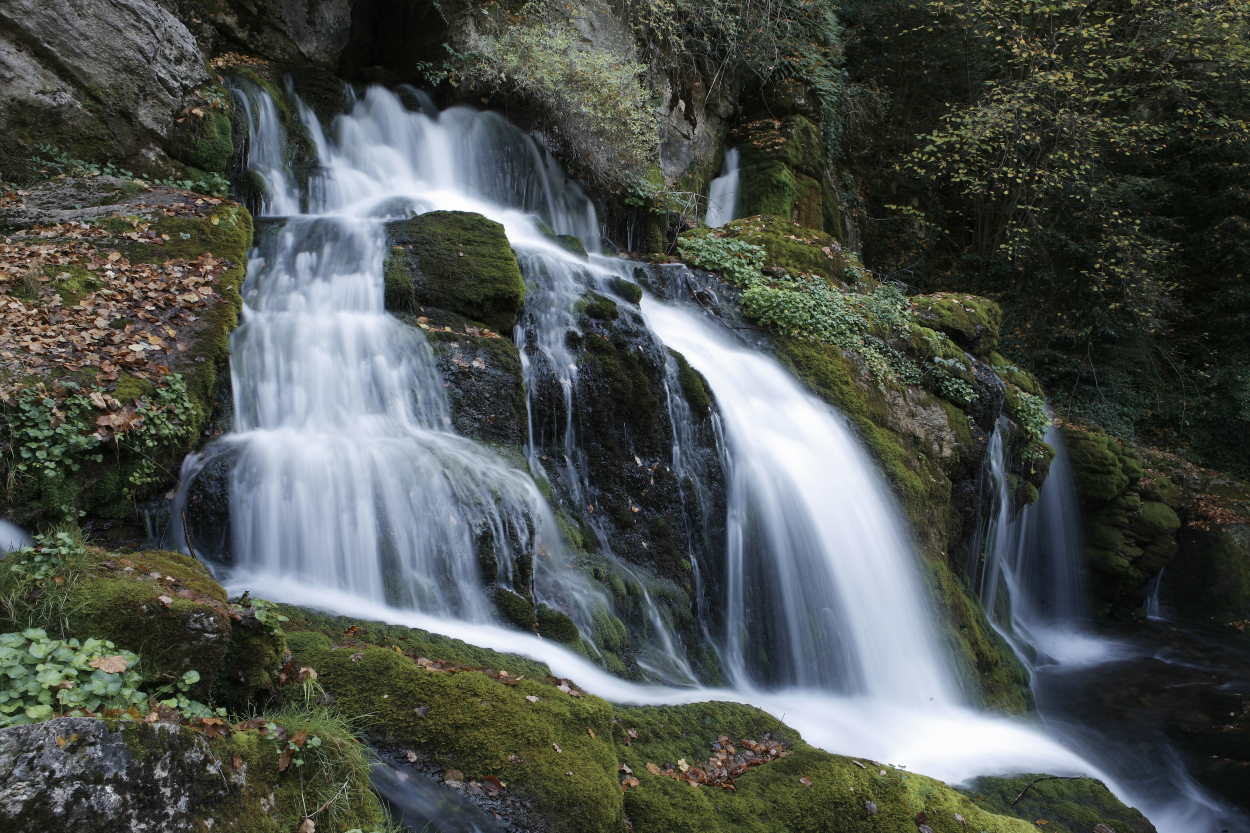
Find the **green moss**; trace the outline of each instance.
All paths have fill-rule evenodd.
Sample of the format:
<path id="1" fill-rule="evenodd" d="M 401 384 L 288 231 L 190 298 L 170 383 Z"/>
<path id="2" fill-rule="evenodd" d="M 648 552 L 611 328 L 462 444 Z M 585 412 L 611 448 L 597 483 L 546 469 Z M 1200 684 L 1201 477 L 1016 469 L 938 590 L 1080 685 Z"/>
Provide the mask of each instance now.
<path id="1" fill-rule="evenodd" d="M 702 375 L 690 365 L 683 355 L 670 349 L 670 354 L 674 357 L 678 367 L 678 379 L 685 399 L 693 414 L 698 418 L 705 416 L 711 412 L 712 397 L 706 382 Z"/>
<path id="2" fill-rule="evenodd" d="M 577 642 L 580 638 L 580 634 L 575 624 L 567 615 L 545 605 L 539 605 L 536 610 L 537 628 L 540 635 L 557 642 L 569 644 Z"/>
<path id="3" fill-rule="evenodd" d="M 797 175 L 796 180 L 796 198 L 794 212 L 794 220 L 798 225 L 810 228 L 823 228 L 825 213 L 823 202 L 823 187 L 818 179 L 804 175 Z"/>
<path id="4" fill-rule="evenodd" d="M 793 172 L 789 166 L 779 160 L 754 158 L 750 153 L 744 153 L 740 170 L 740 189 L 739 194 L 740 212 L 748 216 L 769 216 L 793 220 L 798 197 L 798 186 Z"/>
<path id="5" fill-rule="evenodd" d="M 1174 532 L 1180 528 L 1181 521 L 1174 509 L 1164 503 L 1155 501 L 1144 501 L 1132 522 L 1139 534 L 1145 537 L 1152 538 Z"/>
<path id="6" fill-rule="evenodd" d="M 416 305 L 438 307 L 486 324 L 498 332 L 509 333 L 514 327 L 525 296 L 525 285 L 518 264 L 501 225 L 476 213 L 437 211 L 387 225 L 389 250 L 385 266 L 385 288 L 388 309 L 399 311 L 416 311 Z"/>
<path id="7" fill-rule="evenodd" d="M 641 287 L 637 284 L 619 277 L 613 277 L 610 282 L 610 286 L 613 292 L 630 303 L 637 304 L 641 301 L 643 294 Z"/>
<path id="8" fill-rule="evenodd" d="M 1091 430 L 1079 429 L 1068 426 L 1063 433 L 1071 462 L 1078 492 L 1085 501 L 1097 503 L 1108 502 L 1125 491 L 1132 482 L 1131 470 L 1126 466 L 1119 442 L 1107 434 Z"/>
<path id="9" fill-rule="evenodd" d="M 618 831 L 624 822 L 620 790 L 615 778 L 617 764 L 611 738 L 611 706 L 591 696 L 575 697 L 531 678 L 510 686 L 479 672 L 438 673 L 424 670 L 407 656 L 379 647 L 355 644 L 337 649 L 324 635 L 292 634 L 291 647 L 299 662 L 317 668 L 321 684 L 334 695 L 337 706 L 349 713 L 367 715 L 369 733 L 382 740 L 428 755 L 437 766 L 461 771 L 468 780 L 494 775 L 508 784 L 509 794 L 529 797 L 542 815 L 551 820 L 553 831 Z"/>
<path id="10" fill-rule="evenodd" d="M 60 569 L 59 581 L 33 582 L 8 559 L 0 562 L 0 593 L 7 601 L 0 609 L 0 622 L 14 628 L 40 626 L 62 638 L 91 636 L 106 639 L 143 657 L 139 669 L 147 683 L 165 684 L 194 669 L 202 676 L 196 694 L 240 707 L 272 687 L 286 649 L 281 632 L 257 622 L 251 608 L 230 608 L 225 592 L 197 560 L 176 552 L 152 551 L 120 554 L 89 548 L 74 565 Z"/>
<path id="11" fill-rule="evenodd" d="M 598 293 L 587 292 L 578 303 L 578 310 L 585 315 L 593 319 L 608 321 L 616 319 L 618 312 L 616 303 L 611 299 Z"/>
<path id="12" fill-rule="evenodd" d="M 97 276 L 82 264 L 72 263 L 64 265 L 44 267 L 44 273 L 52 280 L 50 286 L 59 296 L 62 305 L 66 307 L 74 307 L 83 299 L 100 288 L 101 284 Z"/>
<path id="13" fill-rule="evenodd" d="M 965 791 L 981 806 L 992 812 L 1013 816 L 1030 821 L 1041 819 L 1047 822 L 1044 829 L 1053 833 L 1087 833 L 1102 825 L 1117 833 L 1154 833 L 1154 828 L 1141 813 L 1122 804 L 1101 782 L 1087 778 L 1059 778 L 1041 775 L 1018 775 L 1009 777 L 983 777 L 974 780 Z"/>
<path id="14" fill-rule="evenodd" d="M 976 356 L 988 356 L 997 345 L 1002 321 L 1002 309 L 997 303 L 982 297 L 960 293 L 938 293 L 931 295 L 913 296 L 911 300 L 913 309 L 921 323 L 945 333 Z"/>
<path id="15" fill-rule="evenodd" d="M 795 274 L 815 274 L 836 282 L 847 280 L 852 261 L 832 237 L 818 230 L 797 225 L 789 220 L 773 216 L 749 216 L 716 229 L 700 228 L 683 233 L 693 237 L 709 236 L 736 239 L 765 249 L 765 267 L 779 268 Z"/>
<path id="16" fill-rule="evenodd" d="M 964 670 L 977 684 L 984 705 L 994 710 L 1010 713 L 1021 713 L 1032 709 L 1033 703 L 1028 674 L 1004 639 L 990 625 L 981 606 L 943 561 L 931 560 L 926 562 L 929 573 L 929 584 L 941 607 L 940 619 L 947 643 L 953 655 L 963 661 Z"/>
<path id="17" fill-rule="evenodd" d="M 206 172 L 226 173 L 234 153 L 232 117 L 229 97 L 223 90 L 219 99 L 223 105 L 219 107 L 204 106 L 195 108 L 198 112 L 186 112 L 172 128 L 167 150 L 172 157 L 185 164 Z"/>
<path id="18" fill-rule="evenodd" d="M 513 591 L 506 588 L 497 588 L 494 593 L 494 601 L 498 612 L 505 620 L 524 630 L 533 631 L 536 625 L 534 606 L 528 599 Z"/>

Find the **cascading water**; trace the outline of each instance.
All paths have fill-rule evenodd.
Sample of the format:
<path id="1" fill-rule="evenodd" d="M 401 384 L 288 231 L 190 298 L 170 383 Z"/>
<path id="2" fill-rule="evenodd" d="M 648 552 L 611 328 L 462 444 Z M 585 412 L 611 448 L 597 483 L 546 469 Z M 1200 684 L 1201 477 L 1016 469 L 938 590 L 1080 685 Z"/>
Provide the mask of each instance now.
<path id="1" fill-rule="evenodd" d="M 20 527 L 6 520 L 0 519 L 0 555 L 29 546 L 31 542 L 30 536 Z"/>
<path id="2" fill-rule="evenodd" d="M 1079 513 L 1068 456 L 1059 429 L 1052 424 L 1043 438 L 1056 452 L 1036 503 L 1014 510 L 1006 467 L 1004 425 L 1000 422 L 991 436 L 987 456 L 987 470 L 994 506 L 979 558 L 979 593 L 988 617 L 1028 667 L 1051 663 L 1072 664 L 1099 662 L 1114 656 L 1114 644 L 1090 634 L 1081 564 L 1082 548 Z"/>
<path id="3" fill-rule="evenodd" d="M 1081 569 L 1083 546 L 1078 505 L 1070 462 L 1060 429 L 1052 423 L 1043 439 L 1056 451 L 1037 501 L 1014 513 L 1007 477 L 1005 449 L 1005 425 L 1000 421 L 990 438 L 986 469 L 994 506 L 981 551 L 979 593 L 989 619 L 1029 669 L 1038 712 L 1054 735 L 1103 765 L 1123 783 L 1133 784 L 1139 803 L 1161 831 L 1242 830 L 1243 821 L 1204 792 L 1189 775 L 1166 735 L 1155 730 L 1137 731 L 1130 742 L 1082 726 L 1082 715 L 1072 713 L 1068 701 L 1082 699 L 1071 694 L 1090 684 L 1093 667 L 1134 658 L 1132 646 L 1094 634 Z"/>
<path id="4" fill-rule="evenodd" d="M 722 173 L 710 182 L 705 219 L 705 224 L 710 227 L 719 227 L 729 222 L 737 217 L 737 207 L 739 198 L 740 176 L 739 164 L 740 152 L 735 148 L 726 150 Z"/>
<path id="5" fill-rule="evenodd" d="M 582 266 L 543 236 L 531 213 L 556 230 L 595 244 L 594 209 L 532 142 L 497 117 L 458 108 L 439 114 L 417 95 L 415 111 L 390 92 L 371 88 L 336 125 L 333 139 L 305 112 L 320 168 L 303 193 L 293 185 L 276 108 L 259 89 L 241 92 L 252 132 L 249 158 L 267 186 L 263 213 L 272 215 L 249 270 L 245 318 L 233 345 L 237 429 L 187 466 L 184 486 L 215 454 L 235 459 L 231 484 L 233 587 L 255 586 L 270 598 L 437 631 L 485 646 L 532 656 L 590 691 L 619 702 L 665 704 L 720 698 L 749 701 L 787 720 L 811 742 L 837 752 L 899 763 L 956 783 L 986 772 L 1104 773 L 1031 726 L 964 708 L 934 627 L 906 534 L 879 476 L 841 418 L 809 395 L 773 361 L 742 345 L 698 311 L 644 299 L 646 317 L 665 342 L 683 353 L 707 379 L 720 406 L 730 502 L 723 649 L 737 689 L 668 688 L 625 682 L 552 642 L 493 624 L 483 586 L 512 581 L 501 557 L 498 576 L 482 575 L 476 556 L 478 541 L 535 552 L 535 597 L 557 601 L 583 624 L 602 599 L 566 565 L 552 514 L 528 475 L 449 430 L 448 407 L 421 333 L 401 327 L 381 309 L 382 221 L 433 208 L 477 211 L 503 223 L 525 269 L 532 301 L 517 337 L 532 348 L 527 382 L 576 377 L 561 350 L 570 323 L 562 317 L 581 288 L 627 272 L 598 258 Z M 531 438 L 553 424 L 573 479 L 582 472 L 566 414 L 535 413 L 531 389 Z M 689 425 L 674 426 L 674 470 L 692 465 L 682 451 Z M 551 317 L 534 309 L 543 292 L 552 293 Z M 670 400 L 673 419 L 690 419 Z M 789 686 L 761 691 L 757 682 Z"/>
<path id="6" fill-rule="evenodd" d="M 698 312 L 648 299 L 643 300 L 647 322 L 666 344 L 684 355 L 708 382 L 723 418 L 730 471 L 725 652 L 734 680 L 763 680 L 898 700 L 951 703 L 958 699 L 944 651 L 932 628 L 933 619 L 903 523 L 881 478 L 842 417 L 808 393 L 772 359 L 736 343 Z"/>
<path id="7" fill-rule="evenodd" d="M 204 459 L 227 454 L 232 460 L 230 491 L 233 562 L 238 573 L 277 578 L 297 576 L 373 600 L 479 621 L 491 618 L 487 584 L 513 585 L 516 562 L 534 556 L 535 592 L 590 621 L 593 592 L 561 563 L 562 543 L 549 507 L 529 477 L 480 446 L 451 432 L 448 403 L 425 336 L 384 313 L 381 276 L 385 242 L 384 219 L 429 195 L 423 173 L 433 178 L 455 168 L 455 153 L 441 131 L 421 147 L 420 170 L 370 151 L 412 140 L 411 121 L 427 118 L 407 112 L 391 94 L 366 95 L 357 118 L 341 119 L 336 143 L 328 140 L 310 114 L 304 114 L 322 166 L 304 199 L 278 161 L 286 156 L 285 138 L 272 101 L 257 89 L 244 87 L 239 94 L 253 127 L 249 158 L 267 184 L 261 213 L 269 217 L 248 270 L 243 323 L 231 342 L 235 430 L 205 452 Z M 550 193 L 521 193 L 525 203 L 542 203 L 552 221 L 577 227 Z M 497 575 L 482 575 L 477 553 L 483 540 L 493 549 Z M 470 170 L 484 188 L 502 190 L 507 177 L 491 179 L 483 168 Z M 490 121 L 458 148 L 489 140 Z M 307 202 L 309 214 L 276 216 Z M 188 463 L 191 473 L 203 465 L 203 459 Z"/>

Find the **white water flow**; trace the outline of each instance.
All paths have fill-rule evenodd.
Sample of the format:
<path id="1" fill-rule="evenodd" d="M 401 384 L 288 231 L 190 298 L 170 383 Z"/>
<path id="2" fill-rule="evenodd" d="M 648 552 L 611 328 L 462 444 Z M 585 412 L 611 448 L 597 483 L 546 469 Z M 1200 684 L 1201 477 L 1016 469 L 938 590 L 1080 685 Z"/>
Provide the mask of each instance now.
<path id="1" fill-rule="evenodd" d="M 436 203 L 437 185 L 450 187 L 449 171 L 462 170 L 485 190 L 506 191 L 506 177 L 491 179 L 483 166 L 466 165 L 459 157 L 493 127 L 491 119 L 460 126 L 464 141 L 452 144 L 447 130 L 432 130 L 428 141 L 416 143 L 420 127 L 432 124 L 426 116 L 409 112 L 390 93 L 371 93 L 337 124 L 337 137 L 329 140 L 306 112 L 321 169 L 304 196 L 276 160 L 285 159 L 287 143 L 271 100 L 257 89 L 240 90 L 253 128 L 249 158 L 267 185 L 261 213 L 271 218 L 249 264 L 243 321 L 231 341 L 235 429 L 205 453 L 233 455 L 230 490 L 234 569 L 268 585 L 297 577 L 364 598 L 481 622 L 494 616 L 485 588 L 493 582 L 512 587 L 518 561 L 533 556 L 535 593 L 586 625 L 591 621 L 597 594 L 567 566 L 555 518 L 530 477 L 485 448 L 452 433 L 446 396 L 429 346 L 420 330 L 402 324 L 383 310 L 384 220 L 416 208 L 467 202 L 446 197 Z M 576 226 L 550 194 L 522 190 L 517 199 L 543 207 L 554 221 Z M 493 551 L 496 575 L 483 575 L 478 555 L 483 546 Z M 308 213 L 279 216 L 305 203 Z"/>
<path id="2" fill-rule="evenodd" d="M 991 523 L 985 535 L 978 592 L 989 619 L 1029 668 L 1050 664 L 1081 665 L 1107 661 L 1121 654 L 1116 643 L 1091 634 L 1081 566 L 1083 549 L 1079 513 L 1070 462 L 1059 429 L 1052 424 L 1043 438 L 1056 452 L 1036 503 L 1014 510 L 1006 467 L 1004 432 L 1001 422 L 991 436 L 987 461 L 994 502 Z"/>
<path id="3" fill-rule="evenodd" d="M 719 227 L 736 218 L 739 192 L 740 176 L 739 164 L 740 154 L 736 148 L 726 150 L 721 174 L 710 182 L 705 219 L 705 224 L 710 227 Z"/>
<path id="4" fill-rule="evenodd" d="M 945 651 L 936 634 L 933 617 L 904 524 L 883 480 L 843 418 L 810 394 L 774 360 L 739 343 L 700 312 L 644 298 L 643 311 L 649 325 L 669 347 L 681 353 L 707 380 L 721 413 L 730 468 L 725 652 L 734 680 L 771 682 L 859 694 L 889 703 L 954 704 L 959 693 Z"/>
<path id="5" fill-rule="evenodd" d="M 555 178 L 549 160 L 496 117 L 467 110 L 409 110 L 392 93 L 372 88 L 328 135 L 305 113 L 321 168 L 303 194 L 288 176 L 268 175 L 264 213 L 286 215 L 269 223 L 249 270 L 244 321 L 233 343 L 236 430 L 206 453 L 238 455 L 231 484 L 233 559 L 228 586 L 282 601 L 439 632 L 483 646 L 532 656 L 591 692 L 621 703 L 668 704 L 719 698 L 753 703 L 793 725 L 807 740 L 832 751 L 901 765 L 956 783 L 984 773 L 1029 772 L 1106 775 L 1026 721 L 988 716 L 962 705 L 903 528 L 879 475 L 840 417 L 801 389 L 778 364 L 735 342 L 730 333 L 697 312 L 645 300 L 645 314 L 657 333 L 705 375 L 722 410 L 726 452 L 732 467 L 726 653 L 733 658 L 735 689 L 676 688 L 627 682 L 553 642 L 494 624 L 482 586 L 511 580 L 501 555 L 498 576 L 483 575 L 476 554 L 480 541 L 535 554 L 535 594 L 575 613 L 595 604 L 595 595 L 566 564 L 550 511 L 527 474 L 449 430 L 448 407 L 421 333 L 401 326 L 381 308 L 382 220 L 437 208 L 477 211 L 503 223 L 514 246 L 552 262 L 573 262 L 540 233 L 531 214 L 593 243 L 594 217 L 572 185 Z M 280 123 L 258 90 L 246 91 L 253 120 L 252 155 L 259 165 L 287 153 Z M 554 347 L 533 354 L 558 365 L 554 324 L 532 317 L 522 333 Z M 560 269 L 552 285 L 595 278 L 589 273 Z M 785 684 L 765 691 L 756 682 Z"/>
<path id="6" fill-rule="evenodd" d="M 30 546 L 31 538 L 22 528 L 4 519 L 0 519 L 0 555 Z"/>

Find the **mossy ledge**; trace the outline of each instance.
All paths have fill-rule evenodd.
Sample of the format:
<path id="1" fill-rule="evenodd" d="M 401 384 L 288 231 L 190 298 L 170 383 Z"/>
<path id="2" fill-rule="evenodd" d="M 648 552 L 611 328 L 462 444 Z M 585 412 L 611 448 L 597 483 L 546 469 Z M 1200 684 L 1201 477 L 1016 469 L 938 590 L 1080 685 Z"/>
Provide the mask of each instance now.
<path id="1" fill-rule="evenodd" d="M 722 701 L 659 707 L 618 707 L 577 690 L 575 681 L 557 680 L 540 664 L 420 631 L 285 608 L 289 641 L 297 663 L 317 669 L 319 681 L 338 708 L 369 715 L 366 730 L 375 743 L 407 753 L 448 777 L 464 781 L 496 778 L 506 785 L 506 795 L 527 805 L 552 831 L 669 833 L 873 831 L 877 833 L 914 833 L 921 813 L 934 833 L 962 833 L 965 829 L 1002 833 L 1023 833 L 1036 828 L 1029 822 L 987 809 L 942 782 L 886 765 L 829 754 L 806 744 L 791 728 L 754 707 Z M 693 766 L 710 757 L 721 738 L 776 742 L 789 753 L 736 776 L 733 790 L 682 783 L 662 770 L 686 762 Z M 1111 799 L 1105 810 L 1108 825 L 1131 813 Z M 1055 826 L 1066 833 L 1087 833 L 1082 829 Z"/>

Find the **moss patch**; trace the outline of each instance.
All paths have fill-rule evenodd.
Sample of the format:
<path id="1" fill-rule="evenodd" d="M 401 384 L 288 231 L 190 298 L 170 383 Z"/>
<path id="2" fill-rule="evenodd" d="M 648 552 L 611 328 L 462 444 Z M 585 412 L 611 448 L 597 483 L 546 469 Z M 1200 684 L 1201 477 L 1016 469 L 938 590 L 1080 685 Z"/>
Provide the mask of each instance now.
<path id="1" fill-rule="evenodd" d="M 920 321 L 930 327 L 945 333 L 975 355 L 987 356 L 996 348 L 1002 323 L 1002 311 L 998 304 L 982 297 L 959 293 L 938 293 L 912 297 L 912 306 Z"/>
<path id="2" fill-rule="evenodd" d="M 1154 826 L 1139 812 L 1120 803 L 1101 782 L 1087 778 L 1057 778 L 1041 775 L 1021 775 L 1008 778 L 986 777 L 975 779 L 965 791 L 981 806 L 993 812 L 1014 816 L 1030 821 L 1045 820 L 1045 830 L 1060 833 L 1086 833 L 1102 825 L 1114 833 L 1154 833 Z"/>
<path id="3" fill-rule="evenodd" d="M 15 630 L 37 625 L 62 638 L 87 636 L 107 639 L 143 657 L 139 669 L 146 681 L 157 685 L 170 682 L 189 670 L 197 670 L 202 678 L 196 694 L 240 707 L 273 691 L 286 650 L 281 631 L 258 620 L 254 608 L 227 604 L 225 592 L 198 561 L 179 553 L 158 551 L 118 554 L 92 548 L 56 569 L 56 578 L 34 581 L 23 568 L 23 556 L 13 556 L 0 562 L 0 593 L 7 601 L 0 609 L 0 622 Z"/>
<path id="4" fill-rule="evenodd" d="M 474 213 L 439 211 L 387 224 L 389 252 L 384 266 L 387 309 L 412 312 L 425 305 L 441 308 L 486 324 L 498 332 L 509 333 L 514 327 L 525 297 L 525 285 L 515 256 L 508 242 L 502 225 Z"/>

